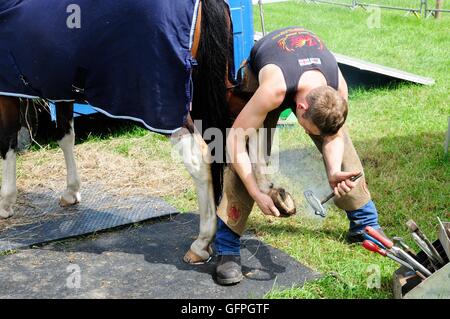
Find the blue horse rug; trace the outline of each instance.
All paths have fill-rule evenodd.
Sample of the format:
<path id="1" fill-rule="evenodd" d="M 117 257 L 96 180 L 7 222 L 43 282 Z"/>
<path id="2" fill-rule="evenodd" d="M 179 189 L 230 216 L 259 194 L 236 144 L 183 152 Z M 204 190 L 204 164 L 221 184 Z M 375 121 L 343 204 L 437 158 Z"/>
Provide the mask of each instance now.
<path id="1" fill-rule="evenodd" d="M 199 0 L 106 0 L 102 1 L 88 0 L 0 0 L 0 95 L 14 96 L 26 98 L 44 98 L 51 101 L 75 101 L 87 103 L 108 116 L 139 121 L 152 131 L 169 134 L 181 127 L 188 113 L 192 95 L 191 72 L 195 62 L 190 53 L 197 15 Z"/>

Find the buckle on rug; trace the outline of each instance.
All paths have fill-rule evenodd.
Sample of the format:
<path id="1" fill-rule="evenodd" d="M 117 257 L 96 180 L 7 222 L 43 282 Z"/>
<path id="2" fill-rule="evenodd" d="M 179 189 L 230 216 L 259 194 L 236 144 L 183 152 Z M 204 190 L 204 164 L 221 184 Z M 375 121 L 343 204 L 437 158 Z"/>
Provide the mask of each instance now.
<path id="1" fill-rule="evenodd" d="M 75 100 L 81 101 L 85 101 L 86 100 L 85 95 L 85 86 L 87 75 L 88 70 L 85 68 L 81 67 L 77 67 L 76 71 L 75 72 L 74 80 L 72 86 L 72 91 L 75 96 Z"/>

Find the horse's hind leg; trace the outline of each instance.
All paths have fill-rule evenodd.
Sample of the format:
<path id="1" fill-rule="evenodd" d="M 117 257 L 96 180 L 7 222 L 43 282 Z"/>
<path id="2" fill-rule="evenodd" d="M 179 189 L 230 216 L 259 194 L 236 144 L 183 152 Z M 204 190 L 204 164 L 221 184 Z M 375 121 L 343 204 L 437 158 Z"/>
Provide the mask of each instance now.
<path id="1" fill-rule="evenodd" d="M 66 102 L 56 102 L 57 132 L 57 141 L 63 152 L 67 171 L 67 188 L 61 196 L 60 201 L 60 206 L 68 206 L 76 204 L 82 199 L 79 192 L 81 182 L 78 173 L 74 155 L 74 150 L 75 136 L 73 122 L 73 104 Z"/>
<path id="2" fill-rule="evenodd" d="M 3 169 L 1 190 L 0 211 L 0 218 L 7 218 L 13 215 L 13 211 L 12 206 L 15 204 L 17 196 L 16 177 L 16 161 L 17 135 L 20 128 L 20 101 L 18 98 L 6 97 L 1 96 L 0 99 L 0 151 L 3 161 Z"/>
<path id="3" fill-rule="evenodd" d="M 198 238 L 192 244 L 190 249 L 183 258 L 185 262 L 193 264 L 204 262 L 208 260 L 212 253 L 210 245 L 216 232 L 216 210 L 212 180 L 210 168 L 209 154 L 207 145 L 198 133 L 191 133 L 189 129 L 183 128 L 171 137 L 174 147 L 181 153 L 184 164 L 195 182 L 197 192 L 200 215 L 200 230 Z"/>

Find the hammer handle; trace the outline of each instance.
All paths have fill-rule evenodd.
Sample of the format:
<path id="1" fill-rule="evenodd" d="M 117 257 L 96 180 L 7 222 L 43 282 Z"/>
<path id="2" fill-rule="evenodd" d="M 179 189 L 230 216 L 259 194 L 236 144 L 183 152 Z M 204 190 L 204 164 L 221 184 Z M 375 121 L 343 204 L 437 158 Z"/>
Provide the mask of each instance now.
<path id="1" fill-rule="evenodd" d="M 329 200 L 335 196 L 335 195 L 334 191 L 333 193 L 329 194 L 326 198 L 321 201 L 321 203 L 322 205 L 329 201 Z"/>
<path id="2" fill-rule="evenodd" d="M 335 193 L 333 192 L 329 194 L 326 198 L 321 201 L 321 203 L 322 205 L 329 201 L 331 199 L 335 196 Z M 359 178 L 363 176 L 362 172 L 357 175 L 351 177 L 350 179 L 353 183 L 354 182 L 359 179 Z"/>

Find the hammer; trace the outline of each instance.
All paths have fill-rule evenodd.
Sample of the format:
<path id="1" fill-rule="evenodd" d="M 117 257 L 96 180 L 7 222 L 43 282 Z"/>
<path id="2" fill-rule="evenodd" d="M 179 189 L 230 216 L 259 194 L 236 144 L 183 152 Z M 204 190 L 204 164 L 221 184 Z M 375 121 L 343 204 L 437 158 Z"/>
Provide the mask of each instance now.
<path id="1" fill-rule="evenodd" d="M 319 200 L 311 190 L 306 190 L 304 193 L 305 198 L 310 206 L 314 210 L 315 214 L 320 216 L 322 217 L 326 217 L 326 211 L 323 205 L 335 196 L 335 193 L 333 192 L 326 197 L 322 200 Z M 350 178 L 351 181 L 354 182 L 358 179 L 364 175 L 360 172 L 359 174 Z"/>

